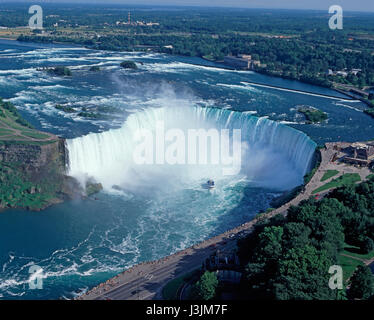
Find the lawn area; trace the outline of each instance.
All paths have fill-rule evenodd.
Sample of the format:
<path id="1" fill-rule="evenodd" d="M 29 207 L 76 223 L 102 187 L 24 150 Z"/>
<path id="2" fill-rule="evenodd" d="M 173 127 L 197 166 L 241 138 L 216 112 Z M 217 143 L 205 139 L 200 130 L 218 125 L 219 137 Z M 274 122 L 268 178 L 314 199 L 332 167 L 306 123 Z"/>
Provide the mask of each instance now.
<path id="1" fill-rule="evenodd" d="M 332 177 L 338 174 L 340 172 L 337 170 L 327 170 L 321 179 L 322 182 L 327 180 Z"/>
<path id="2" fill-rule="evenodd" d="M 348 257 L 341 255 L 339 255 L 338 260 L 338 265 L 340 265 L 343 269 L 343 278 L 344 282 L 350 278 L 354 272 L 358 265 L 362 265 L 363 264 L 361 261 Z"/>
<path id="3" fill-rule="evenodd" d="M 347 255 L 363 260 L 368 260 L 374 257 L 374 250 L 371 252 L 367 254 L 361 254 L 358 247 L 352 246 L 345 243 L 344 249 L 341 253 L 338 258 L 338 263 L 342 266 L 344 274 L 343 276 L 344 280 L 345 281 L 350 278 L 357 267 L 359 265 L 364 263 L 356 259 L 341 255 L 343 254 Z"/>
<path id="4" fill-rule="evenodd" d="M 179 277 L 172 280 L 166 284 L 162 290 L 162 294 L 164 299 L 167 300 L 178 300 L 177 294 L 179 289 L 183 286 L 182 285 L 190 280 L 198 270 L 194 270 Z"/>
<path id="5" fill-rule="evenodd" d="M 343 252 L 342 253 L 365 260 L 369 260 L 373 258 L 374 256 L 374 250 L 371 252 L 367 254 L 362 254 L 359 252 L 359 248 L 357 247 L 346 245 Z"/>
<path id="6" fill-rule="evenodd" d="M 13 131 L 7 129 L 1 128 L 0 129 L 0 136 L 4 136 L 13 134 Z"/>
<path id="7" fill-rule="evenodd" d="M 51 139 L 51 135 L 41 132 L 33 128 L 27 121 L 23 119 L 14 105 L 8 102 L 4 102 L 0 97 L 0 143 L 23 143 L 34 144 L 39 145 L 48 144 L 57 140 L 55 139 Z"/>
<path id="8" fill-rule="evenodd" d="M 369 180 L 374 179 L 374 174 L 371 174 L 367 176 L 367 177 L 365 178 Z"/>
<path id="9" fill-rule="evenodd" d="M 46 134 L 40 133 L 36 131 L 22 131 L 22 135 L 32 138 L 42 140 L 47 139 L 50 137 Z"/>
<path id="10" fill-rule="evenodd" d="M 357 182 L 361 181 L 361 179 L 358 173 L 348 173 L 343 175 L 338 178 L 331 181 L 314 190 L 311 194 L 314 194 L 331 189 L 332 188 L 336 188 L 342 186 L 353 184 Z"/>

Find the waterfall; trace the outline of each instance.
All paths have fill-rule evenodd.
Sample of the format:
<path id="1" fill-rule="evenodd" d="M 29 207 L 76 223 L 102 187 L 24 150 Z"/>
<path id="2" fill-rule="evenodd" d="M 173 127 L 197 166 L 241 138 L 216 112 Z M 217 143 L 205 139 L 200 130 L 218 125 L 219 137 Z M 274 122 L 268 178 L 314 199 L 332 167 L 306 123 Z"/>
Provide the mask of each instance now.
<path id="1" fill-rule="evenodd" d="M 66 141 L 69 153 L 69 166 L 70 174 L 82 180 L 92 177 L 108 188 L 114 185 L 140 185 L 142 180 L 148 184 L 151 177 L 157 187 L 170 180 L 203 179 L 211 177 L 219 180 L 220 166 L 207 166 L 197 169 L 167 165 L 138 166 L 133 163 L 133 155 L 135 147 L 134 139 L 135 132 L 141 129 L 156 130 L 156 124 L 162 120 L 165 124 L 165 129 L 178 128 L 185 131 L 192 129 L 241 129 L 241 139 L 245 146 L 242 153 L 242 167 L 241 174 L 261 186 L 272 187 L 280 189 L 288 189 L 302 183 L 303 176 L 309 171 L 316 145 L 306 134 L 297 130 L 274 121 L 239 112 L 216 108 L 196 107 L 175 107 L 150 108 L 130 115 L 121 128 L 99 133 L 93 133 Z"/>

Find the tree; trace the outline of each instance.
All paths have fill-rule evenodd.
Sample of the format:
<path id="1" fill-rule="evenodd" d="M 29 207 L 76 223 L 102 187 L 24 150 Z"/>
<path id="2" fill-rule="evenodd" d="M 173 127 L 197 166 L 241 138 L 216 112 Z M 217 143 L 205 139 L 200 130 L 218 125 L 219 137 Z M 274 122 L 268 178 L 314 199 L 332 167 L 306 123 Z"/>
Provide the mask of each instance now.
<path id="1" fill-rule="evenodd" d="M 258 261 L 267 263 L 269 261 L 276 261 L 282 254 L 282 242 L 283 228 L 279 226 L 274 226 L 270 227 L 265 227 L 263 231 L 259 235 L 259 243 L 255 251 L 255 256 L 259 258 Z"/>
<path id="2" fill-rule="evenodd" d="M 367 254 L 374 250 L 374 242 L 370 237 L 366 236 L 365 236 L 361 245 L 360 248 L 364 254 Z"/>
<path id="3" fill-rule="evenodd" d="M 199 281 L 195 284 L 194 289 L 194 291 L 197 297 L 202 300 L 208 300 L 212 299 L 215 295 L 216 293 L 216 289 L 218 285 L 218 280 L 216 274 L 213 272 L 206 271 L 201 277 Z"/>
<path id="4" fill-rule="evenodd" d="M 122 68 L 127 69 L 137 69 L 137 66 L 135 62 L 131 61 L 123 61 L 120 65 Z"/>
<path id="5" fill-rule="evenodd" d="M 365 266 L 359 265 L 350 280 L 350 288 L 348 293 L 350 299 L 369 299 L 374 293 L 374 278 L 369 267 Z"/>
<path id="6" fill-rule="evenodd" d="M 62 66 L 58 66 L 56 67 L 48 70 L 48 72 L 49 72 L 59 76 L 71 76 L 72 74 L 71 70 L 67 67 Z"/>
<path id="7" fill-rule="evenodd" d="M 310 243 L 310 241 L 309 237 L 311 233 L 312 232 L 310 228 L 304 225 L 303 223 L 290 222 L 284 225 L 284 233 L 283 237 L 284 245 L 286 248 L 290 248 L 303 247 Z"/>
<path id="8" fill-rule="evenodd" d="M 321 300 L 334 299 L 336 294 L 328 287 L 328 277 L 329 279 L 328 269 L 332 264 L 332 260 L 328 255 L 327 251 L 320 251 L 312 246 L 308 245 L 303 248 L 291 248 L 279 262 L 278 276 L 276 278 L 274 284 L 274 290 L 275 298 L 281 300 L 306 299 L 319 299 Z"/>

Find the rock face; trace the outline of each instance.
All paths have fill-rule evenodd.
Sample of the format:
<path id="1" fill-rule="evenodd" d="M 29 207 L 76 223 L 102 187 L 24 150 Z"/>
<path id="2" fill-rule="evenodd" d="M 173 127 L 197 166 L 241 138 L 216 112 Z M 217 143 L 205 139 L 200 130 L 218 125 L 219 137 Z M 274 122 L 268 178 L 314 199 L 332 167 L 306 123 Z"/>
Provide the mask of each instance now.
<path id="1" fill-rule="evenodd" d="M 66 170 L 67 156 L 65 145 L 65 140 L 59 139 L 58 141 L 43 145 L 23 144 L 10 142 L 8 143 L 0 144 L 0 162 L 3 163 L 15 164 L 24 170 L 28 174 L 35 175 L 41 174 L 52 166 L 55 166 L 58 170 L 60 174 L 65 174 Z"/>
<path id="2" fill-rule="evenodd" d="M 27 143 L 5 142 L 0 143 L 0 208 L 11 208 L 18 207 L 33 210 L 40 210 L 51 205 L 62 201 L 69 196 L 67 190 L 72 194 L 75 192 L 66 187 L 66 172 L 67 154 L 65 146 L 65 140 L 56 138 L 56 140 L 46 144 L 38 143 Z"/>
<path id="3" fill-rule="evenodd" d="M 98 192 L 102 189 L 102 185 L 91 180 L 84 188 L 74 177 L 67 176 L 68 166 L 68 152 L 65 146 L 65 140 L 56 137 L 56 140 L 46 144 L 34 143 L 0 142 L 0 208 L 21 208 L 38 211 L 67 199 L 83 198 Z"/>

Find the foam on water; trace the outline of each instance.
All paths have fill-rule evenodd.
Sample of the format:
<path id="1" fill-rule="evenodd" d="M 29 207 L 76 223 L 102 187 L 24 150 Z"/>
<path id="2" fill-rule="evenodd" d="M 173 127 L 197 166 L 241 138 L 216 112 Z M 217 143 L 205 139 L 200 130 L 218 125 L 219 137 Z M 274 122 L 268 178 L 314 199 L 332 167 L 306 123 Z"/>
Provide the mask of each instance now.
<path id="1" fill-rule="evenodd" d="M 185 165 L 136 165 L 132 158 L 137 145 L 134 134 L 142 129 L 148 129 L 155 133 L 157 123 L 163 121 L 166 130 L 176 128 L 182 129 L 186 134 L 188 129 L 240 129 L 242 133 L 242 164 L 240 173 L 259 186 L 277 189 L 289 189 L 302 183 L 303 177 L 309 169 L 316 144 L 303 133 L 273 121 L 238 112 L 214 108 L 183 106 L 174 107 L 150 108 L 130 115 L 123 126 L 119 129 L 114 129 L 100 133 L 94 133 L 67 141 L 69 153 L 69 162 L 70 174 L 78 178 L 82 181 L 90 177 L 102 183 L 108 190 L 114 185 L 119 185 L 129 189 L 145 188 L 149 186 L 159 185 L 159 180 L 163 181 L 164 187 L 170 181 L 182 185 L 194 184 L 208 178 L 222 179 L 222 165 L 193 166 Z"/>

